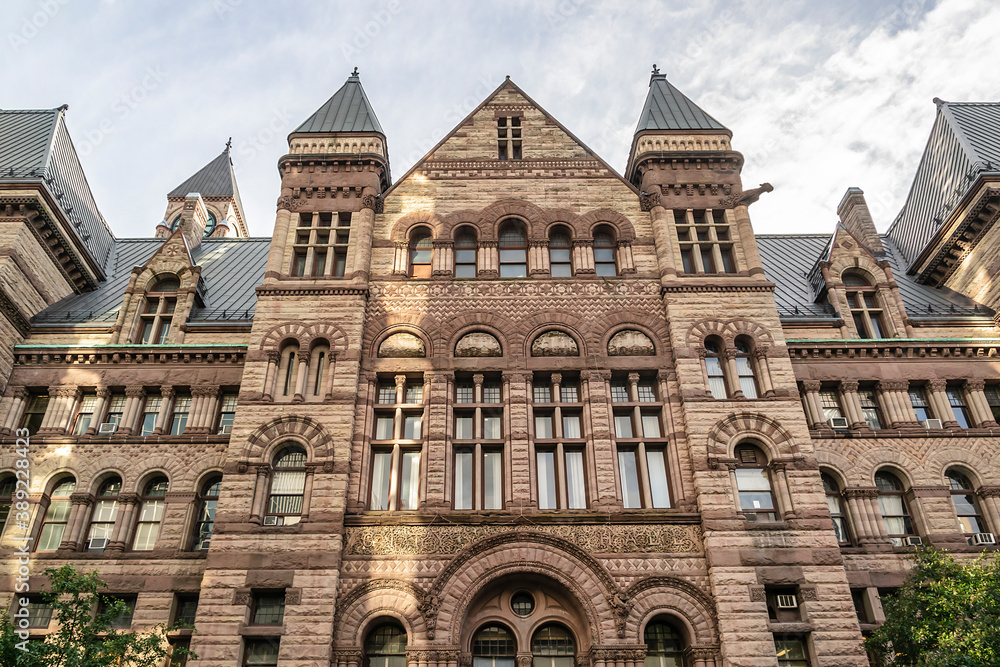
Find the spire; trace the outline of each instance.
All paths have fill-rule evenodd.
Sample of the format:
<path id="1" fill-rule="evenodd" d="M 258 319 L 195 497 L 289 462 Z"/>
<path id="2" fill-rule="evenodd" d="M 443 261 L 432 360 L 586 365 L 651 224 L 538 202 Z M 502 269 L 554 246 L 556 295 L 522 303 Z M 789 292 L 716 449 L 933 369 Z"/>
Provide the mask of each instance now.
<path id="1" fill-rule="evenodd" d="M 699 107 L 670 83 L 654 64 L 650 80 L 650 88 L 635 133 L 650 130 L 674 130 L 685 131 L 700 130 L 721 131 L 731 135 L 729 130 Z"/>
<path id="2" fill-rule="evenodd" d="M 374 132 L 384 134 L 375 114 L 361 84 L 356 66 L 345 84 L 322 106 L 296 129 L 292 133 Z"/>
<path id="3" fill-rule="evenodd" d="M 205 197 L 234 197 L 238 199 L 238 189 L 230 155 L 231 143 L 227 143 L 223 152 L 186 180 L 168 193 L 167 197 L 184 197 L 189 193 L 196 192 Z"/>
<path id="4" fill-rule="evenodd" d="M 205 229 L 205 236 L 228 236 L 245 237 L 249 235 L 243 211 L 235 173 L 231 157 L 232 139 L 230 138 L 222 152 L 199 170 L 176 187 L 167 194 L 167 207 L 163 222 L 157 228 L 157 236 L 167 236 L 179 223 L 183 204 L 189 194 L 197 194 L 207 207 L 207 225 Z"/>

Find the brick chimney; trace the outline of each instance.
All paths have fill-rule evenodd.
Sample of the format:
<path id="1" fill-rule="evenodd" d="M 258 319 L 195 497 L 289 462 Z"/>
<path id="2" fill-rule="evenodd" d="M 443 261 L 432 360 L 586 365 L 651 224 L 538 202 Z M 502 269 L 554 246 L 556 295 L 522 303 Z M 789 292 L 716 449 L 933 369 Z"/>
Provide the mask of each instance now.
<path id="1" fill-rule="evenodd" d="M 837 212 L 841 222 L 847 230 L 866 246 L 869 251 L 876 255 L 882 255 L 885 251 L 864 197 L 863 191 L 856 187 L 849 187 L 838 207 Z"/>

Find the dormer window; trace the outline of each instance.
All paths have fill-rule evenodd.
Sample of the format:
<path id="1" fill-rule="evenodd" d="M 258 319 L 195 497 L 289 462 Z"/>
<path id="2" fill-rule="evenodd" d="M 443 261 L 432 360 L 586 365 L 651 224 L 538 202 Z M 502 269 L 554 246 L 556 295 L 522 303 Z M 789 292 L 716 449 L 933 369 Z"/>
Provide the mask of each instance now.
<path id="1" fill-rule="evenodd" d="M 138 338 L 139 344 L 166 344 L 177 302 L 177 292 L 179 288 L 179 281 L 174 276 L 160 280 L 146 295 L 146 300 L 143 312 L 140 316 L 140 332 Z"/>
<path id="2" fill-rule="evenodd" d="M 520 160 L 522 157 L 522 152 L 521 117 L 497 117 L 497 124 L 498 160 Z"/>
<path id="3" fill-rule="evenodd" d="M 846 289 L 846 295 L 854 324 L 859 338 L 864 339 L 878 339 L 885 338 L 885 328 L 876 287 L 869 282 L 864 275 L 852 272 L 843 274 L 842 279 Z"/>

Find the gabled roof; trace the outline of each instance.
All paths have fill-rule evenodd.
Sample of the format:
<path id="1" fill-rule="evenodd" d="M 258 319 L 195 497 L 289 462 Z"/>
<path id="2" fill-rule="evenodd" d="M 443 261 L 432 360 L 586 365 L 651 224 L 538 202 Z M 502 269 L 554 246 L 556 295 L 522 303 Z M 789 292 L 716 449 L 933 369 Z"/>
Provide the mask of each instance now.
<path id="1" fill-rule="evenodd" d="M 904 206 L 887 233 L 898 245 L 908 263 L 914 261 L 947 219 L 981 173 L 1000 171 L 1000 103 L 964 103 L 946 102 L 935 98 L 936 110 L 935 121 Z"/>
<path id="2" fill-rule="evenodd" d="M 205 197 L 214 197 L 218 196 L 238 198 L 238 189 L 230 155 L 230 147 L 228 143 L 223 152 L 182 183 L 168 193 L 167 197 L 184 197 L 190 193 L 198 193 Z"/>
<path id="3" fill-rule="evenodd" d="M 648 94 L 635 133 L 650 130 L 678 130 L 682 131 L 703 130 L 720 131 L 731 135 L 730 131 L 667 81 L 665 76 L 654 67 Z"/>
<path id="4" fill-rule="evenodd" d="M 291 133 L 303 133 L 368 132 L 375 132 L 384 135 L 383 131 L 361 84 L 356 68 L 344 85 L 311 116 Z"/>
<path id="5" fill-rule="evenodd" d="M 97 206 L 65 123 L 65 113 L 68 107 L 64 106 L 55 109 L 37 110 L 0 110 L 0 183 L 36 183 L 48 190 L 65 217 L 69 220 L 80 243 L 91 254 L 91 259 L 103 272 L 107 269 L 115 238 Z"/>

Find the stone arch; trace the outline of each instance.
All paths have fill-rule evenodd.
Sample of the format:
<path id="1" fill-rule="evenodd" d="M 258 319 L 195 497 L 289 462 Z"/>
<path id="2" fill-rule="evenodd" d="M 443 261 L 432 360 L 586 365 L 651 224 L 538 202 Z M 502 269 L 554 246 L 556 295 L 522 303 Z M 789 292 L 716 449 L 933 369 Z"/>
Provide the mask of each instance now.
<path id="1" fill-rule="evenodd" d="M 423 225 L 429 227 L 433 239 L 438 239 L 443 237 L 444 226 L 441 217 L 435 213 L 426 211 L 416 211 L 407 214 L 401 217 L 395 222 L 390 231 L 389 239 L 395 241 L 409 241 L 413 229 L 418 226 Z"/>
<path id="2" fill-rule="evenodd" d="M 463 226 L 467 226 L 474 230 L 478 239 L 482 239 L 485 231 L 479 223 L 481 212 L 473 210 L 459 210 L 444 216 L 441 220 L 441 238 L 453 240 L 457 233 L 457 228 Z"/>
<path id="3" fill-rule="evenodd" d="M 425 345 L 426 354 L 428 358 L 434 355 L 439 348 L 440 340 L 440 333 L 436 336 L 429 332 L 441 332 L 441 327 L 433 317 L 411 312 L 391 313 L 379 319 L 373 319 L 367 327 L 362 348 L 370 358 L 377 358 L 379 347 L 384 340 L 393 334 L 403 332 L 412 334 L 422 339 Z"/>
<path id="4" fill-rule="evenodd" d="M 422 612 L 426 595 L 412 583 L 387 578 L 370 580 L 351 589 L 338 602 L 334 622 L 334 646 L 341 648 L 363 645 L 365 636 L 379 617 L 390 617 L 399 621 L 407 632 L 408 645 L 416 638 L 422 643 L 427 640 L 427 625 Z"/>
<path id="5" fill-rule="evenodd" d="M 734 446 L 747 438 L 760 443 L 770 459 L 778 458 L 787 453 L 781 450 L 787 448 L 794 454 L 799 454 L 799 447 L 791 433 L 777 420 L 765 414 L 745 412 L 731 415 L 715 424 L 707 434 L 709 457 L 730 458 Z"/>
<path id="6" fill-rule="evenodd" d="M 617 230 L 616 240 L 631 241 L 636 237 L 634 226 L 629 219 L 620 213 L 609 209 L 595 209 L 579 216 L 575 222 L 580 236 L 591 238 L 596 227 L 602 224 L 606 224 Z"/>
<path id="7" fill-rule="evenodd" d="M 465 335 L 477 331 L 481 331 L 491 334 L 499 341 L 504 354 L 508 354 L 512 347 L 518 343 L 514 334 L 516 324 L 507 318 L 495 312 L 481 311 L 471 311 L 459 315 L 445 323 L 440 332 L 440 344 L 442 349 L 452 352 L 458 340 Z"/>
<path id="8" fill-rule="evenodd" d="M 939 480 L 929 478 L 926 474 L 922 475 L 922 465 L 905 452 L 884 447 L 865 452 L 860 458 L 857 465 L 859 475 L 866 486 L 875 486 L 874 479 L 875 473 L 880 469 L 888 467 L 899 474 L 903 482 L 910 485 L 933 484 L 940 484 Z"/>
<path id="9" fill-rule="evenodd" d="M 136 476 L 135 483 L 131 490 L 140 495 L 145 494 L 145 487 L 155 478 L 161 476 L 166 477 L 168 484 L 168 491 L 175 491 L 174 485 L 175 481 L 174 476 L 164 463 L 164 460 L 153 459 L 146 462 L 146 466 L 143 471 Z"/>
<path id="10" fill-rule="evenodd" d="M 595 332 L 599 332 L 601 337 L 595 341 L 597 349 L 606 351 L 609 342 L 613 336 L 625 329 L 634 329 L 640 331 L 650 338 L 654 345 L 657 355 L 668 353 L 668 349 L 664 342 L 669 339 L 669 332 L 664 322 L 660 319 L 654 316 L 623 310 L 616 310 L 605 314 L 593 322 L 591 330 Z"/>
<path id="11" fill-rule="evenodd" d="M 821 472 L 827 471 L 831 472 L 833 477 L 843 483 L 844 486 L 850 486 L 856 484 L 857 472 L 855 464 L 845 456 L 838 452 L 831 452 L 828 450 L 818 450 L 816 453 L 817 462 Z"/>
<path id="12" fill-rule="evenodd" d="M 77 478 L 77 489 L 82 492 L 90 493 L 96 496 L 99 491 L 102 484 L 112 477 L 117 476 L 122 482 L 122 492 L 126 487 L 127 477 L 124 471 L 120 468 L 108 466 L 103 466 L 99 472 L 89 475 L 87 479 Z"/>
<path id="13" fill-rule="evenodd" d="M 327 459 L 333 455 L 332 438 L 320 423 L 306 416 L 294 415 L 287 415 L 275 419 L 257 428 L 248 438 L 241 453 L 241 461 L 246 462 L 271 463 L 262 457 L 275 445 L 287 439 L 296 440 L 306 445 L 307 453 L 311 450 L 310 461 Z"/>
<path id="14" fill-rule="evenodd" d="M 628 610 L 625 627 L 625 637 L 637 644 L 644 643 L 643 631 L 650 620 L 658 615 L 667 614 L 676 618 L 688 629 L 690 645 L 713 645 L 719 642 L 716 611 L 713 601 L 707 594 L 692 583 L 670 576 L 658 576 L 641 579 L 633 584 L 624 592 Z"/>
<path id="15" fill-rule="evenodd" d="M 838 257 L 831 260 L 829 271 L 832 278 L 831 282 L 833 287 L 844 287 L 842 277 L 845 272 L 853 272 L 861 275 L 868 280 L 870 285 L 874 287 L 886 281 L 885 271 L 877 262 L 869 257 Z"/>
<path id="16" fill-rule="evenodd" d="M 706 319 L 694 323 L 689 327 L 687 337 L 688 345 L 693 348 L 701 348 L 708 336 L 717 335 L 724 341 L 727 347 L 732 347 L 736 338 L 742 335 L 750 337 L 757 346 L 773 344 L 773 337 L 766 328 L 752 321 L 741 319 L 720 320 Z"/>
<path id="17" fill-rule="evenodd" d="M 259 349 L 264 350 L 278 350 L 281 345 L 287 340 L 292 339 L 297 341 L 300 349 L 307 349 L 310 336 L 309 328 L 297 322 L 289 322 L 274 326 L 263 336 L 260 344 Z"/>
<path id="18" fill-rule="evenodd" d="M 577 598 L 593 644 L 600 644 L 616 636 L 616 609 L 622 609 L 620 593 L 612 577 L 596 559 L 577 545 L 549 534 L 518 530 L 493 536 L 476 542 L 455 556 L 435 580 L 429 590 L 440 591 L 428 604 L 434 617 L 430 624 L 431 633 L 438 627 L 445 636 L 439 637 L 440 641 L 458 641 L 465 610 L 478 592 L 497 578 L 519 572 L 529 572 L 546 576 L 556 581 Z"/>
<path id="19" fill-rule="evenodd" d="M 525 225 L 526 238 L 532 238 L 538 224 L 544 217 L 544 211 L 536 205 L 523 200 L 509 199 L 498 201 L 484 208 L 479 214 L 477 225 L 483 232 L 482 239 L 498 239 L 499 224 L 504 220 L 511 217 L 520 219 Z"/>
<path id="20" fill-rule="evenodd" d="M 529 348 L 529 357 L 579 357 L 581 346 L 579 341 L 569 333 L 559 328 L 555 327 L 546 329 L 533 336 Z"/>
<path id="21" fill-rule="evenodd" d="M 348 344 L 348 339 L 346 333 L 338 327 L 330 323 L 324 322 L 309 326 L 306 330 L 306 348 L 311 347 L 317 340 L 324 339 L 329 344 L 331 352 L 347 350 Z M 300 342 L 300 349 L 306 349 L 302 347 Z"/>
<path id="22" fill-rule="evenodd" d="M 547 329 L 561 330 L 568 334 L 575 339 L 579 347 L 580 356 L 586 356 L 589 352 L 586 337 L 581 333 L 587 329 L 587 322 L 576 314 L 569 311 L 555 310 L 546 310 L 546 311 L 522 320 L 516 330 L 522 338 L 524 356 L 530 356 L 530 346 L 535 337 Z"/>
<path id="23" fill-rule="evenodd" d="M 979 455 L 968 450 L 956 448 L 950 448 L 931 452 L 928 464 L 931 473 L 937 476 L 939 480 L 944 481 L 946 471 L 952 467 L 958 467 L 967 470 L 968 475 L 981 484 L 986 484 L 992 470 L 990 464 Z M 995 451 L 990 453 L 995 455 Z"/>

